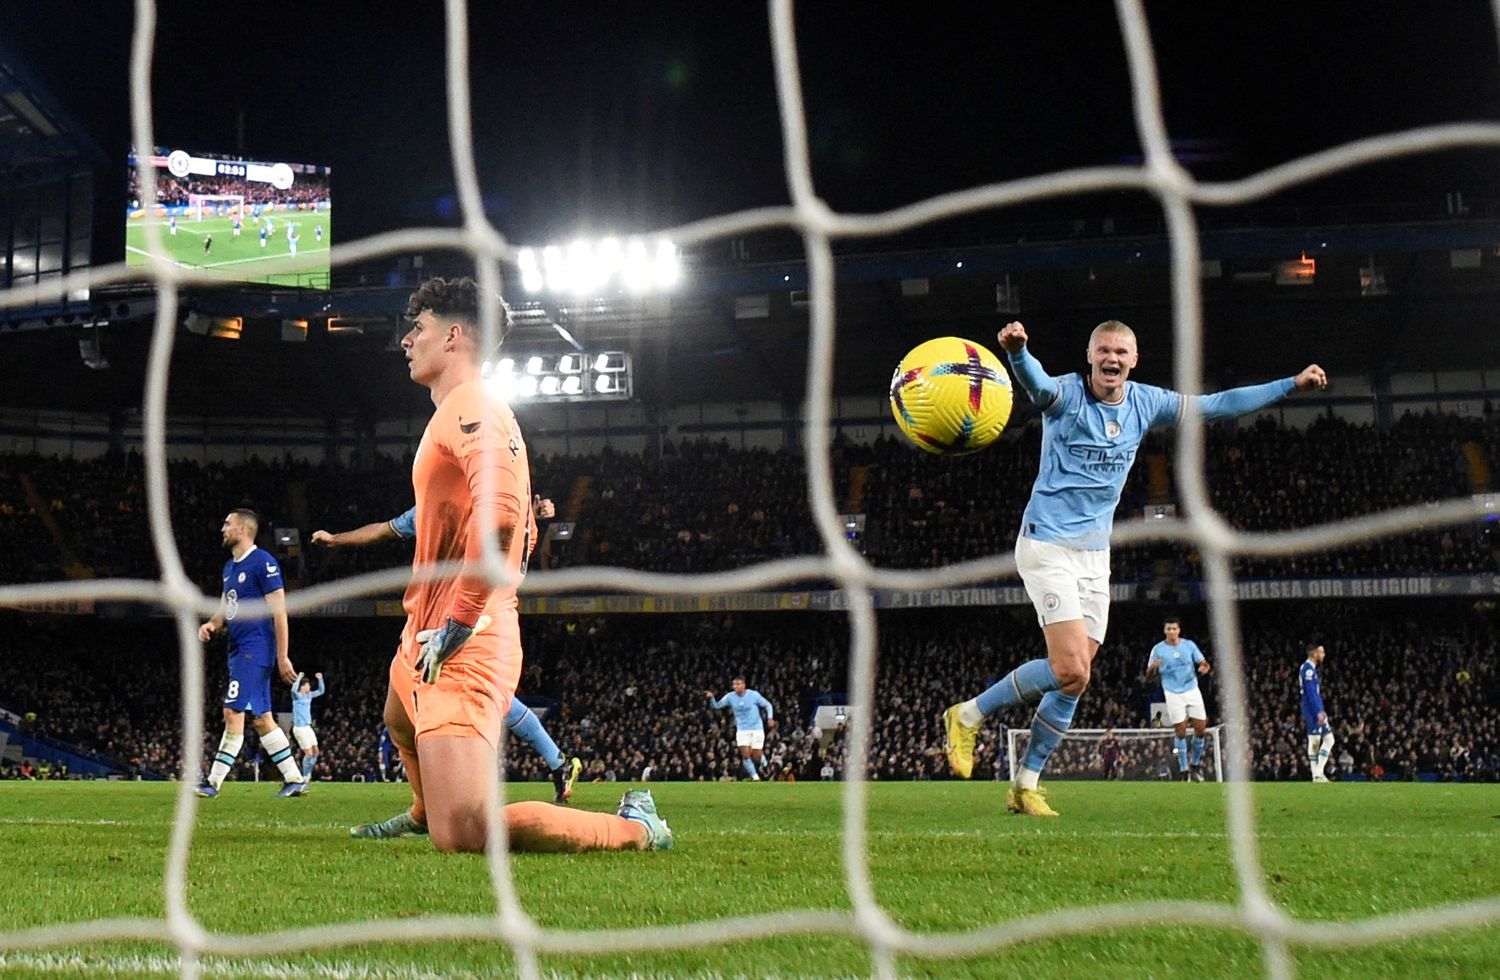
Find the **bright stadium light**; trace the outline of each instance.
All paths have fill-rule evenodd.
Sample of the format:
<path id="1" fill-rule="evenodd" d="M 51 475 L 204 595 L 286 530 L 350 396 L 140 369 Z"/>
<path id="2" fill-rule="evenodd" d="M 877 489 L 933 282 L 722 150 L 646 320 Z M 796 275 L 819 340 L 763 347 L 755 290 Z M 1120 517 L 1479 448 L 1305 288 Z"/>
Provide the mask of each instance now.
<path id="1" fill-rule="evenodd" d="M 522 288 L 529 293 L 536 293 L 542 291 L 545 286 L 545 279 L 535 249 L 525 248 L 518 253 L 518 266 L 520 274 Z"/>
<path id="2" fill-rule="evenodd" d="M 639 239 L 632 239 L 626 247 L 622 271 L 622 277 L 625 288 L 632 293 L 643 293 L 650 288 L 652 280 L 652 271 L 650 257 L 645 243 Z"/>
<path id="3" fill-rule="evenodd" d="M 567 270 L 563 250 L 556 246 L 547 246 L 542 253 L 542 257 L 546 288 L 550 291 L 556 293 L 564 292 L 567 285 Z"/>
<path id="4" fill-rule="evenodd" d="M 655 267 L 655 279 L 657 287 L 663 290 L 668 290 L 677 285 L 681 277 L 681 268 L 680 261 L 676 247 L 671 241 L 664 239 L 657 244 Z"/>
<path id="5" fill-rule="evenodd" d="M 482 364 L 481 373 L 488 390 L 508 402 L 529 401 L 564 401 L 629 400 L 632 391 L 630 355 L 623 351 L 592 352 L 581 350 L 557 355 L 520 352 Z"/>

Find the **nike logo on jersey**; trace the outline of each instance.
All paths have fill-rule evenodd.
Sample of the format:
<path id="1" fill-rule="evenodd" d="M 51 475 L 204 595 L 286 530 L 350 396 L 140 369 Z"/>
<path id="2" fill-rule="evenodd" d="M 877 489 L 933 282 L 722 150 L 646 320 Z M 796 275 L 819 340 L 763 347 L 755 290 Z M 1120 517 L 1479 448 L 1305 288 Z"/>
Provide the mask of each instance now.
<path id="1" fill-rule="evenodd" d="M 460 418 L 459 423 L 459 427 L 464 434 L 472 434 L 479 429 L 482 420 L 476 420 L 470 423 L 466 423 Z"/>

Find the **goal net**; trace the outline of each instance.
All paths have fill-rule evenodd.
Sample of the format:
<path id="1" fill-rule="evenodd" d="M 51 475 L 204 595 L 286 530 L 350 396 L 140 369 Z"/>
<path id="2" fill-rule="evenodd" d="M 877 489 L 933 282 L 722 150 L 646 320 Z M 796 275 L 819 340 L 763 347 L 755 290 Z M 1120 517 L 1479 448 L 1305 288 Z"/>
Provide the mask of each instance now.
<path id="1" fill-rule="evenodd" d="M 243 213 L 244 195 L 222 195 L 188 194 L 189 207 L 196 221 L 202 221 L 205 216 L 212 217 L 221 215 L 230 216 Z"/>
<path id="2" fill-rule="evenodd" d="M 1048 780 L 1061 779 L 1170 780 L 1181 778 L 1174 731 L 1170 728 L 1120 728 L 1116 729 L 1071 729 L 1047 761 L 1046 776 Z M 1223 781 L 1222 725 L 1206 729 L 1201 768 L 1203 780 Z M 1007 778 L 1014 779 L 1018 763 L 1023 759 L 1030 741 L 1030 729 L 1010 728 L 1006 732 Z M 1190 744 L 1194 736 L 1190 728 L 1187 738 Z"/>
<path id="3" fill-rule="evenodd" d="M 715 574 L 647 575 L 628 568 L 569 568 L 526 583 L 526 593 L 600 592 L 723 595 L 818 579 L 836 582 L 845 598 L 849 630 L 849 714 L 840 849 L 847 903 L 664 926 L 591 930 L 544 927 L 523 907 L 512 880 L 502 821 L 494 821 L 487 860 L 496 904 L 488 915 L 387 918 L 236 935 L 208 930 L 188 906 L 188 858 L 199 813 L 191 779 L 200 761 L 187 751 L 163 871 L 164 917 L 109 918 L 0 932 L 0 950 L 56 948 L 121 940 L 170 944 L 186 977 L 200 974 L 204 955 L 241 956 L 389 943 L 502 942 L 510 950 L 517 975 L 539 977 L 541 953 L 584 955 L 707 946 L 807 934 L 852 936 L 868 950 L 874 975 L 895 977 L 899 957 L 953 960 L 1040 939 L 1158 926 L 1209 927 L 1254 938 L 1271 978 L 1292 976 L 1291 948 L 1348 948 L 1500 922 L 1500 895 L 1337 924 L 1297 918 L 1272 896 L 1261 860 L 1245 738 L 1228 738 L 1223 755 L 1227 834 L 1238 890 L 1234 902 L 1154 901 L 1046 911 L 939 933 L 910 928 L 891 917 L 878 900 L 870 865 L 866 770 L 872 739 L 876 650 L 876 589 L 948 588 L 1016 575 L 1011 554 L 918 571 L 875 569 L 848 542 L 840 519 L 832 464 L 835 291 L 833 241 L 905 233 L 958 215 L 1069 195 L 1136 192 L 1156 197 L 1171 240 L 1174 388 L 1188 395 L 1202 391 L 1203 340 L 1197 208 L 1250 202 L 1356 166 L 1439 149 L 1500 145 L 1500 124 L 1454 123 L 1396 132 L 1340 146 L 1232 182 L 1199 182 L 1176 162 L 1165 122 L 1150 31 L 1141 0 L 1116 0 L 1143 163 L 1078 169 L 958 191 L 878 214 L 840 215 L 823 203 L 813 179 L 791 0 L 771 0 L 770 31 L 790 205 L 726 214 L 664 231 L 682 247 L 729 239 L 763 229 L 791 229 L 801 236 L 806 253 L 809 327 L 804 438 L 810 507 L 823 549 L 818 556 L 784 559 Z M 143 400 L 145 467 L 152 539 L 162 573 L 160 580 L 105 580 L 0 586 L 0 604 L 28 606 L 83 597 L 163 604 L 175 615 L 181 654 L 183 746 L 203 745 L 204 659 L 196 624 L 214 613 L 218 599 L 198 593 L 185 571 L 170 519 L 166 451 L 168 375 L 183 286 L 220 282 L 202 271 L 180 267 L 165 253 L 161 228 L 146 225 L 147 265 L 101 265 L 0 294 L 0 308 L 24 307 L 54 294 L 149 277 L 158 292 L 157 314 Z M 1305 554 L 1355 542 L 1479 520 L 1484 508 L 1468 499 L 1409 507 L 1284 533 L 1236 533 L 1211 506 L 1204 470 L 1204 428 L 1197 404 L 1189 398 L 1176 437 L 1181 517 L 1115 527 L 1116 547 L 1163 540 L 1190 544 L 1200 556 L 1225 728 L 1248 732 L 1247 693 L 1230 562 L 1233 557 Z M 502 263 L 516 263 L 517 251 L 487 217 L 476 167 L 469 93 L 468 12 L 465 0 L 445 0 L 447 117 L 462 226 L 408 229 L 336 246 L 332 266 L 427 250 L 460 249 L 472 255 L 483 295 L 502 296 Z M 158 14 L 153 0 L 136 0 L 130 87 L 133 144 L 154 147 L 150 81 Z M 401 586 L 409 576 L 400 568 L 295 592 L 285 602 L 290 615 Z M 492 350 L 501 335 L 498 301 L 481 307 L 482 347 Z M 493 537 L 486 536 L 486 570 L 496 584 L 507 580 Z M 146 206 L 155 205 L 154 177 L 144 159 L 138 163 Z M 906 961 L 906 972 L 924 972 L 928 965 Z M 269 615 L 264 603 L 244 615 Z"/>

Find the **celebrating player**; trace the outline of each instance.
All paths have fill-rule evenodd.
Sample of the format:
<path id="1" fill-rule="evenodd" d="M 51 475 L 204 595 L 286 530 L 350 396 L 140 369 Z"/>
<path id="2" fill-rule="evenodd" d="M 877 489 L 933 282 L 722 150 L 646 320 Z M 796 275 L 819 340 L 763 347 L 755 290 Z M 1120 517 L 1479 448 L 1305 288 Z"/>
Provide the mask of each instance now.
<path id="1" fill-rule="evenodd" d="M 227 626 L 229 679 L 223 709 L 225 728 L 207 780 L 198 788 L 198 796 L 215 798 L 242 745 L 245 713 L 250 714 L 264 750 L 282 774 L 285 785 L 275 794 L 279 797 L 301 796 L 306 787 L 285 734 L 275 723 L 271 710 L 271 677 L 273 666 L 288 684 L 297 676 L 289 657 L 289 631 L 281 571 L 275 559 L 254 544 L 259 521 L 253 510 L 238 509 L 228 514 L 221 528 L 223 544 L 232 553 L 224 568 L 220 610 L 198 630 L 199 643 L 205 643 Z M 271 612 L 270 618 L 239 619 L 240 602 L 263 599 Z"/>
<path id="2" fill-rule="evenodd" d="M 1194 641 L 1182 638 L 1179 618 L 1167 617 L 1163 624 L 1164 640 L 1154 646 L 1148 659 L 1146 674 L 1148 678 L 1160 677 L 1165 699 L 1167 722 L 1175 728 L 1175 748 L 1182 780 L 1202 782 L 1201 762 L 1204 751 L 1207 722 L 1206 709 L 1196 675 L 1209 673 L 1212 668 Z M 1186 732 L 1189 718 L 1195 730 L 1190 753 Z"/>
<path id="3" fill-rule="evenodd" d="M 411 808 L 385 821 L 352 828 L 355 837 L 390 837 L 428 829 L 434 846 L 443 853 L 484 851 L 492 808 L 501 727 L 520 677 L 522 658 L 515 584 L 492 587 L 481 568 L 483 540 L 496 536 L 507 573 L 522 576 L 536 536 L 527 451 L 510 407 L 488 393 L 480 377 L 479 296 L 473 279 L 448 280 L 438 277 L 425 282 L 410 298 L 407 315 L 412 327 L 401 341 L 411 379 L 429 389 L 436 409 L 419 444 L 413 469 L 416 510 L 415 572 L 448 561 L 462 561 L 459 572 L 428 581 L 415 576 L 402 599 L 408 618 L 390 669 L 385 721 L 398 748 L 414 796 Z"/>
<path id="4" fill-rule="evenodd" d="M 773 705 L 756 690 L 748 689 L 744 677 L 735 677 L 732 683 L 732 691 L 728 692 L 721 698 L 716 698 L 712 691 L 704 691 L 715 709 L 733 708 L 737 732 L 736 741 L 742 761 L 742 767 L 752 781 L 760 781 L 759 768 L 762 764 L 765 727 L 762 722 L 761 708 L 765 710 L 765 724 L 774 729 L 775 725 Z"/>
<path id="5" fill-rule="evenodd" d="M 298 675 L 292 686 L 293 735 L 303 754 L 301 771 L 305 780 L 310 780 L 319 754 L 316 734 L 312 728 L 311 701 L 325 693 L 324 675 L 319 671 L 315 676 L 318 682 L 317 689 L 313 691 L 311 684 L 302 673 Z"/>
<path id="6" fill-rule="evenodd" d="M 1329 783 L 1325 770 L 1335 739 L 1330 727 L 1321 696 L 1320 683 L 1320 666 L 1327 654 L 1321 643 L 1313 642 L 1307 646 L 1307 658 L 1299 670 L 1300 698 L 1303 718 L 1307 731 L 1307 748 L 1313 783 Z"/>
<path id="7" fill-rule="evenodd" d="M 578 758 L 567 759 L 544 728 L 540 719 L 529 706 L 514 697 L 505 718 L 506 729 L 529 745 L 541 756 L 548 768 L 555 792 L 554 803 L 564 805 L 570 799 L 582 765 Z M 314 543 L 333 548 L 366 546 L 380 541 L 396 539 L 409 540 L 415 537 L 416 507 L 388 521 L 371 523 L 350 531 L 334 533 L 321 529 L 314 532 L 311 539 Z M 536 518 L 543 520 L 551 518 L 556 510 L 550 499 L 534 495 L 532 501 Z"/>
<path id="8" fill-rule="evenodd" d="M 1088 685 L 1092 662 L 1106 634 L 1109 599 L 1109 541 L 1115 507 L 1140 443 L 1150 428 L 1175 424 L 1182 416 L 1185 400 L 1176 392 L 1127 380 L 1139 361 L 1135 333 L 1125 324 L 1111 319 L 1094 328 L 1085 351 L 1089 372 L 1050 377 L 1026 349 L 1027 331 L 1020 322 L 1010 322 L 998 335 L 1019 384 L 1043 413 L 1042 458 L 1016 543 L 1017 566 L 1044 633 L 1048 656 L 1022 664 L 977 697 L 950 707 L 943 715 L 946 753 L 954 773 L 964 779 L 972 775 L 975 740 L 984 719 L 998 710 L 1039 700 L 1027 752 L 1007 795 L 1007 809 L 1029 815 L 1056 816 L 1037 784 L 1041 771 L 1071 724 L 1077 702 Z M 1327 387 L 1327 376 L 1320 367 L 1312 364 L 1294 377 L 1198 397 L 1196 404 L 1205 421 L 1233 418 L 1268 406 L 1296 390 Z"/>

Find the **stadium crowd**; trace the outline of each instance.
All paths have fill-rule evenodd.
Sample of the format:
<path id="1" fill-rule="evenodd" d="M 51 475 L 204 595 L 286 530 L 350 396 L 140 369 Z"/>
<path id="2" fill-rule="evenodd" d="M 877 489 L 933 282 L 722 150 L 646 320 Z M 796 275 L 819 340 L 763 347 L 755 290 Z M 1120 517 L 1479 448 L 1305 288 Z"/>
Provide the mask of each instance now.
<path id="1" fill-rule="evenodd" d="M 528 661 L 520 691 L 536 705 L 556 706 L 543 721 L 565 753 L 585 760 L 585 780 L 722 780 L 740 776 L 731 715 L 711 708 L 704 690 L 724 691 L 738 674 L 775 704 L 779 725 L 766 744 L 768 778 L 842 778 L 845 765 L 843 729 L 820 730 L 812 723 L 818 702 L 842 703 L 847 686 L 847 623 L 839 614 L 802 612 L 674 616 L 528 617 L 523 620 Z M 1325 642 L 1324 693 L 1346 776 L 1500 781 L 1500 685 L 1491 608 L 1449 600 L 1246 603 L 1243 610 L 1254 772 L 1259 779 L 1306 779 L 1305 744 L 1298 711 L 1296 670 L 1309 637 Z M 0 657 L 0 706 L 36 714 L 35 731 L 159 775 L 181 770 L 176 636 L 166 621 L 104 621 L 9 614 L 11 643 L 50 651 L 46 659 Z M 947 778 L 938 717 L 945 706 L 979 691 L 1014 664 L 1042 652 L 1029 608 L 882 612 L 870 778 L 886 780 Z M 322 752 L 315 779 L 377 779 L 380 714 L 398 620 L 294 620 L 291 655 L 299 670 L 325 672 L 329 694 L 315 702 L 314 718 Z M 1161 609 L 1118 606 L 1074 728 L 1151 728 L 1160 690 L 1143 677 L 1147 654 L 1160 635 Z M 1003 722 L 1027 728 L 1030 712 L 998 718 L 984 731 L 976 758 L 976 779 L 1007 776 Z M 223 648 L 211 647 L 206 659 L 205 742 L 189 763 L 205 758 L 217 738 L 218 696 L 224 682 Z M 1123 763 L 1134 779 L 1166 775 L 1166 740 L 1125 742 Z M 1097 747 L 1088 742 L 1059 753 L 1050 778 L 1100 774 Z M 512 744 L 508 758 L 512 779 L 545 779 L 542 763 L 527 747 Z M 1186 631 L 1219 663 L 1206 629 L 1189 618 Z M 238 778 L 254 778 L 253 752 L 242 752 Z M 1212 720 L 1219 721 L 1211 674 L 1205 682 Z M 288 710 L 287 692 L 277 686 L 278 710 Z"/>
<path id="2" fill-rule="evenodd" d="M 819 550 L 806 499 L 806 473 L 801 455 L 701 442 L 668 443 L 660 458 L 617 452 L 535 459 L 533 483 L 578 530 L 570 541 L 544 541 L 534 569 L 595 563 L 692 574 Z M 1259 531 L 1300 527 L 1410 504 L 1467 496 L 1473 489 L 1466 450 L 1500 467 L 1500 420 L 1408 414 L 1386 432 L 1328 417 L 1299 431 L 1263 419 L 1238 428 L 1213 430 L 1206 469 L 1215 504 L 1236 528 Z M 1038 436 L 1034 424 L 976 456 L 955 460 L 932 457 L 890 438 L 868 445 L 836 444 L 834 470 L 840 509 L 867 514 L 862 546 L 873 563 L 885 567 L 928 567 L 1010 550 L 1037 462 Z M 169 467 L 173 529 L 186 566 L 210 592 L 223 557 L 216 531 L 229 508 L 250 505 L 274 525 L 300 528 L 301 555 L 282 558 L 293 583 L 325 581 L 409 562 L 409 551 L 395 543 L 354 552 L 307 547 L 312 529 L 342 530 L 394 516 L 411 505 L 410 461 L 377 456 L 368 469 L 253 459 L 234 465 L 175 461 Z M 133 454 L 84 460 L 0 455 L 0 580 L 16 582 L 63 578 L 74 565 L 100 576 L 157 576 L 149 539 L 141 458 Z M 1493 525 L 1410 534 L 1310 555 L 1240 560 L 1236 571 L 1250 578 L 1494 572 L 1497 567 Z M 1178 545 L 1160 544 L 1114 550 L 1115 582 L 1196 580 L 1198 555 Z M 1173 493 L 1167 440 L 1152 437 L 1127 483 L 1116 517 L 1134 521 L 1154 496 Z"/>

